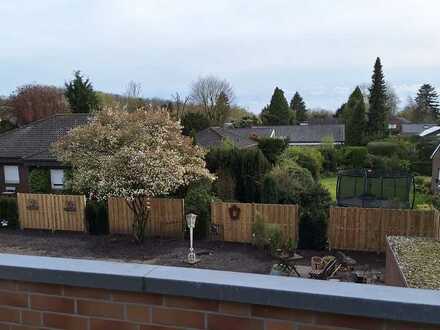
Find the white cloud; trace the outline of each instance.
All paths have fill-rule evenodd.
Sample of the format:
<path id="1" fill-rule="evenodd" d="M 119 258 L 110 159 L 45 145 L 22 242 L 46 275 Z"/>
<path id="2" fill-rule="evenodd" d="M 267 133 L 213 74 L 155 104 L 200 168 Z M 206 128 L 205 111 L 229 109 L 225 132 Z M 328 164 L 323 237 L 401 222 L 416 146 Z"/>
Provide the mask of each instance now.
<path id="1" fill-rule="evenodd" d="M 134 0 L 128 1 L 48 0 L 34 1 L 1 1 L 0 94 L 7 94 L 18 85 L 31 81 L 61 85 L 74 69 L 81 69 L 89 74 L 99 89 L 121 92 L 129 80 L 141 81 L 146 95 L 167 97 L 175 91 L 187 90 L 191 80 L 203 74 L 214 73 L 230 80 L 235 87 L 238 101 L 257 112 L 268 101 L 275 85 L 282 87 L 290 97 L 297 90 L 303 93 L 310 105 L 335 109 L 356 85 L 369 80 L 375 56 L 381 56 L 387 78 L 402 95 L 414 92 L 399 86 L 412 86 L 426 80 L 439 85 L 440 51 L 440 2 L 436 0 L 376 0 L 364 1 L 342 0 L 261 0 L 257 1 L 243 0 L 206 1 L 198 0 Z"/>

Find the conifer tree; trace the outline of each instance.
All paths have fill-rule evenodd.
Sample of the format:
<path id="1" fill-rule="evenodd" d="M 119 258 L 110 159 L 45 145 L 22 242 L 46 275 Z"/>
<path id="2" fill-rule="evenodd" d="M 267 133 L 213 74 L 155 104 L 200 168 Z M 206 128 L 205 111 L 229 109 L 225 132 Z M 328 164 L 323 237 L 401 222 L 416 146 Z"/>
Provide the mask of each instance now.
<path id="1" fill-rule="evenodd" d="M 343 110 L 343 116 L 346 126 L 346 143 L 349 145 L 356 145 L 354 146 L 362 145 L 366 142 L 365 139 L 365 132 L 367 128 L 366 115 L 366 109 L 364 99 L 361 91 L 359 87 L 357 87 L 350 96 L 348 101 Z"/>
<path id="2" fill-rule="evenodd" d="M 440 107 L 437 93 L 434 87 L 429 84 L 423 84 L 420 88 L 417 94 L 416 100 L 416 105 L 417 117 L 421 119 L 426 121 L 433 120 L 437 120 L 439 117 Z"/>
<path id="3" fill-rule="evenodd" d="M 213 110 L 213 120 L 214 124 L 218 125 L 222 125 L 225 123 L 229 116 L 231 110 L 229 98 L 226 93 L 225 94 L 222 90 L 217 98 L 216 103 Z"/>
<path id="4" fill-rule="evenodd" d="M 307 109 L 305 103 L 303 99 L 298 92 L 296 92 L 293 97 L 290 103 L 290 107 L 293 111 L 293 115 L 297 122 L 303 122 L 307 120 Z"/>
<path id="5" fill-rule="evenodd" d="M 84 78 L 80 71 L 75 71 L 73 80 L 65 84 L 66 92 L 65 90 L 65 95 L 70 105 L 72 112 L 77 113 L 89 113 L 98 108 L 99 102 L 96 93 L 94 92 L 92 84 L 88 78 Z"/>
<path id="6" fill-rule="evenodd" d="M 369 99 L 369 103 L 368 124 L 370 135 L 376 137 L 382 137 L 386 135 L 388 113 L 387 104 L 387 88 L 382 69 L 382 65 L 379 56 L 376 60 L 374 67 L 374 71 L 372 77 L 372 84 L 369 90 L 370 94 Z"/>
<path id="7" fill-rule="evenodd" d="M 291 122 L 293 116 L 290 108 L 282 90 L 276 87 L 272 96 L 270 104 L 264 108 L 261 114 L 261 118 L 264 125 L 289 125 Z"/>

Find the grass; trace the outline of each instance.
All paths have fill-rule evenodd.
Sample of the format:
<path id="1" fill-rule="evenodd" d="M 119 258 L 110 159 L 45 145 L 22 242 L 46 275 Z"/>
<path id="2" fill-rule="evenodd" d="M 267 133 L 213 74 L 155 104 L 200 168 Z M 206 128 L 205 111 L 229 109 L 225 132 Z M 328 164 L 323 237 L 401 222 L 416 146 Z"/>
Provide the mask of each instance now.
<path id="1" fill-rule="evenodd" d="M 337 177 L 335 176 L 331 176 L 333 177 L 325 177 L 320 179 L 320 182 L 329 192 L 333 201 L 336 201 L 336 193 Z"/>

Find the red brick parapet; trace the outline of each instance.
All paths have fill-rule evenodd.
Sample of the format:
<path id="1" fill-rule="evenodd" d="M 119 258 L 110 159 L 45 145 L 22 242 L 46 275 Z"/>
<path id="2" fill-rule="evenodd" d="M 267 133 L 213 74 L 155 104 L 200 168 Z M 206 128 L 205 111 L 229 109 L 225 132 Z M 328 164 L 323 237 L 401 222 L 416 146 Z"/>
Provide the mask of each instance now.
<path id="1" fill-rule="evenodd" d="M 159 267 L 161 271 L 168 270 L 168 280 L 181 270 L 188 277 L 193 271 L 218 276 L 211 279 L 211 288 L 205 287 L 206 282 L 199 281 L 199 288 L 204 291 L 191 290 L 183 294 L 179 289 L 180 284 L 168 288 L 181 293 L 177 294 L 156 293 L 163 289 L 151 290 L 146 288 L 126 290 L 111 288 L 116 285 L 97 282 L 87 287 L 66 284 L 76 277 L 58 277 L 57 272 L 67 259 L 43 258 L 43 265 L 52 260 L 52 265 L 48 265 L 46 280 L 24 281 L 19 278 L 34 274 L 37 279 L 42 274 L 35 271 L 36 263 L 28 266 L 26 275 L 18 266 L 15 280 L 10 279 L 13 269 L 11 263 L 6 261 L 2 267 L 2 255 L 0 255 L 0 278 L 10 278 L 0 280 L 0 330 L 56 329 L 89 330 L 176 330 L 181 329 L 218 330 L 334 330 L 363 329 L 367 330 L 416 329 L 439 329 L 440 319 L 435 317 L 435 311 L 439 311 L 439 307 L 432 302 L 431 297 L 439 297 L 438 293 L 425 290 L 404 289 L 383 287 L 384 291 L 375 293 L 378 297 L 375 305 L 370 292 L 382 287 L 362 285 L 349 286 L 333 283 L 335 289 L 341 298 L 334 297 L 334 307 L 328 308 L 320 301 L 330 294 L 328 282 L 290 278 L 221 272 L 202 271 L 194 269 L 179 269 Z M 213 299 L 200 297 L 212 295 L 217 285 L 224 285 L 230 276 L 240 282 L 247 276 L 256 283 L 249 283 L 241 298 L 232 298 L 227 287 Z M 393 312 L 393 305 L 399 302 L 405 290 L 409 290 L 407 297 L 409 304 L 416 301 L 420 290 L 425 293 L 425 305 L 399 305 L 401 320 Z M 290 293 L 296 285 L 303 288 L 302 293 L 312 290 L 307 285 L 315 283 L 314 294 L 309 297 L 310 301 L 288 302 L 296 295 L 301 298 L 301 289 L 295 291 L 293 296 L 285 295 Z M 363 316 L 354 308 L 357 303 L 348 289 L 366 293 L 365 302 L 366 310 Z M 424 322 L 407 322 L 403 320 L 416 314 L 407 313 L 405 318 L 405 308 L 415 308 L 418 313 L 417 306 L 425 311 Z M 126 267 L 139 275 L 142 265 L 131 265 L 120 263 L 119 278 L 123 282 L 122 271 Z M 272 282 L 279 283 L 286 287 L 286 292 L 278 292 L 268 289 Z M 78 277 L 82 271 L 80 260 L 70 261 L 76 265 Z M 388 307 L 391 317 L 375 317 L 366 315 L 383 315 Z M 231 290 L 240 291 L 244 284 L 239 283 L 234 288 L 231 281 Z M 108 263 L 106 274 L 110 274 L 112 267 L 118 263 Z M 281 307 L 292 303 L 303 308 Z M 390 293 L 396 293 L 392 300 L 385 297 Z M 149 275 L 155 272 L 156 267 L 149 268 Z M 101 266 L 107 266 L 105 262 L 97 262 Z M 96 276 L 98 269 L 91 270 Z M 426 322 L 426 317 L 431 317 L 430 322 Z M 290 298 L 284 302 L 283 296 Z M 293 280 L 292 286 L 286 285 Z M 183 282 L 189 278 L 181 278 Z M 92 265 L 89 261 L 85 265 Z M 194 277 L 201 277 L 195 273 Z M 256 299 L 255 303 L 249 302 Z"/>

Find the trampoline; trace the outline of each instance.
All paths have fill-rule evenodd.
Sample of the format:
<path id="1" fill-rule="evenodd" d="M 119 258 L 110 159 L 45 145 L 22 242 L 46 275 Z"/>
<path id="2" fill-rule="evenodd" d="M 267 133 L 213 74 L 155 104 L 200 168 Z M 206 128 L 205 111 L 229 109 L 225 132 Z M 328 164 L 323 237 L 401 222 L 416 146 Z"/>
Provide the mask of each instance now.
<path id="1" fill-rule="evenodd" d="M 415 184 L 413 175 L 407 172 L 397 171 L 388 172 L 386 171 L 378 171 L 366 169 L 352 169 L 338 172 L 336 192 L 337 202 L 337 206 L 372 208 L 382 208 L 405 209 L 413 208 L 415 195 Z"/>

